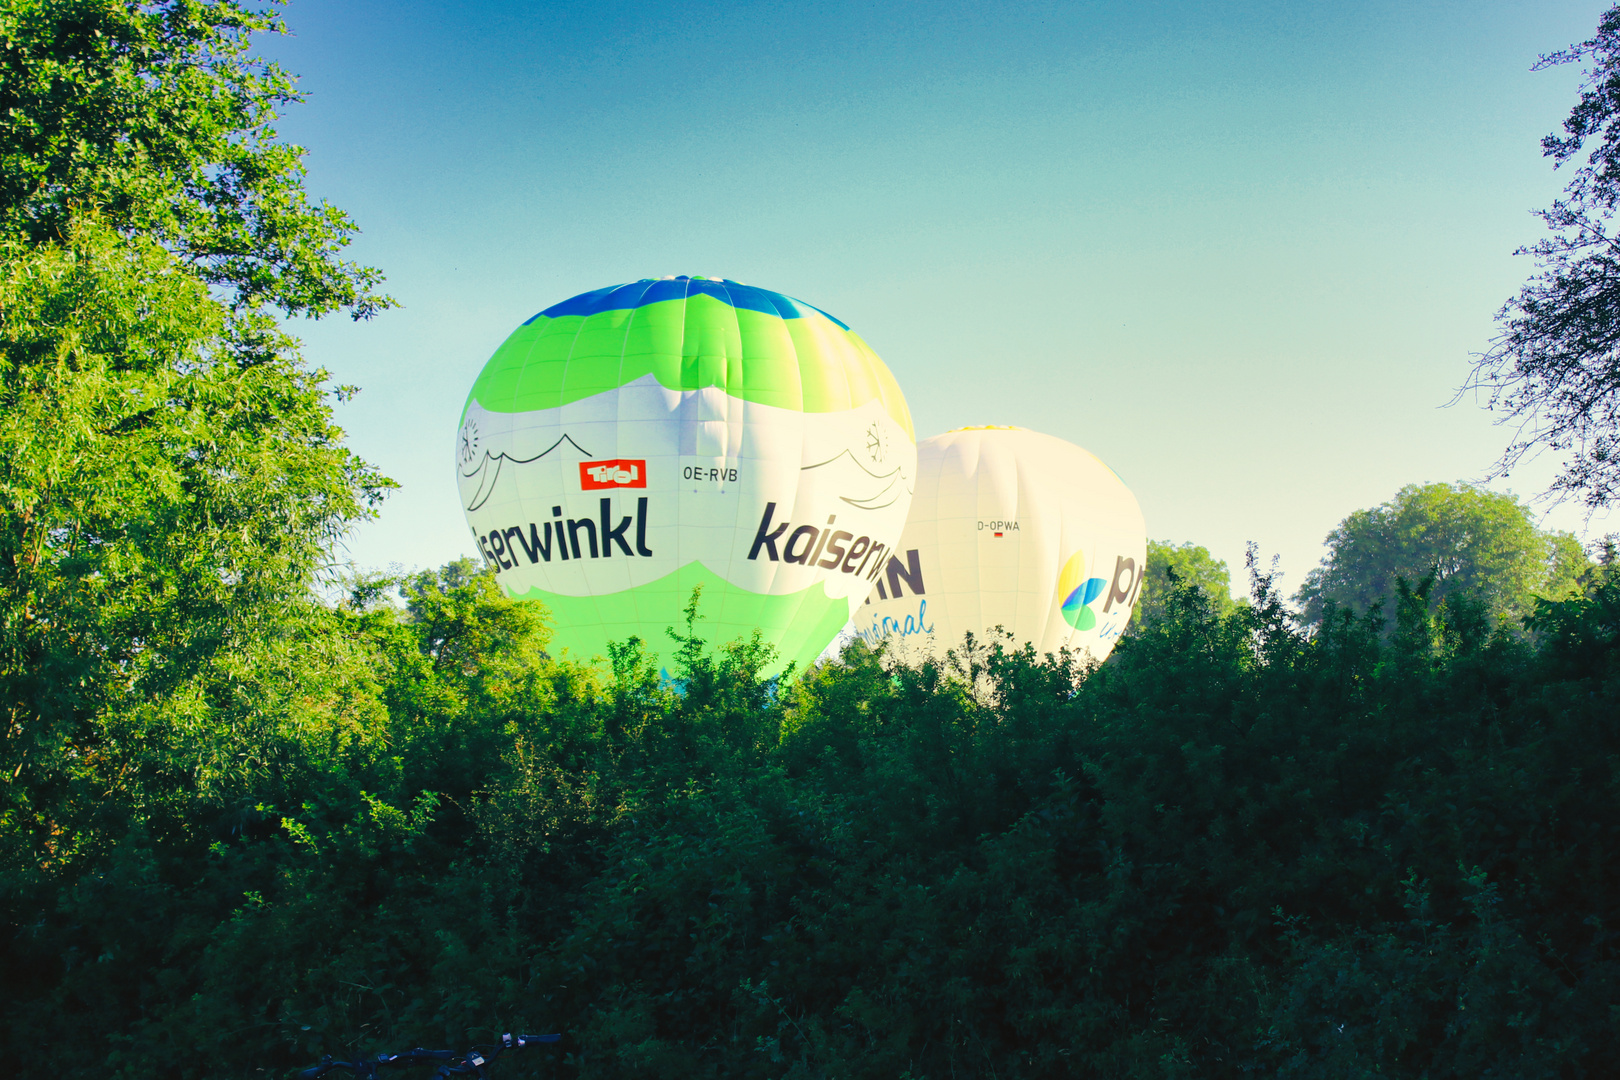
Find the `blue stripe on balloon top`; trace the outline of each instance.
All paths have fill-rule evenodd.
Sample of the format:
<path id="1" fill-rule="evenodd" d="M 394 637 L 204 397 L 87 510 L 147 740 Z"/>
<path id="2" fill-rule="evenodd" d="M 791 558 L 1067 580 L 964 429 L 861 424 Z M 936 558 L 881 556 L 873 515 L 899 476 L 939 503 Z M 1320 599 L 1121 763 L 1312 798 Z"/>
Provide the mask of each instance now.
<path id="1" fill-rule="evenodd" d="M 633 309 L 655 303 L 698 295 L 707 295 L 735 308 L 776 315 L 785 320 L 805 317 L 801 307 L 815 311 L 847 331 L 848 325 L 823 310 L 776 292 L 746 285 L 727 279 L 715 279 L 682 275 L 671 278 L 642 280 L 583 293 L 545 309 L 524 322 L 525 326 L 541 317 L 554 318 L 572 315 L 588 316 L 608 311 Z"/>

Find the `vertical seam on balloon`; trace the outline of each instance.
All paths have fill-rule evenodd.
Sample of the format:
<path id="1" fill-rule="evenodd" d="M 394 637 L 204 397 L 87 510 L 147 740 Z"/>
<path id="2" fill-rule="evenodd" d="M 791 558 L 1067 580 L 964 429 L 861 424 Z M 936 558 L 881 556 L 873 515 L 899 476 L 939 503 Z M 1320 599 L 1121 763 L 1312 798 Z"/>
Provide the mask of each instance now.
<path id="1" fill-rule="evenodd" d="M 1027 598 L 1022 579 L 1026 549 L 1023 540 L 1024 509 L 1026 501 L 1023 496 L 1026 490 L 1026 458 L 1014 448 L 1014 460 L 1016 464 L 1016 482 L 1015 491 L 1014 520 L 1020 525 L 1015 550 L 1017 579 L 1019 586 L 1015 594 L 1012 624 L 1007 629 L 1015 635 L 1011 643 L 1015 647 L 1020 644 L 1016 636 L 1021 625 L 1021 612 Z M 1038 654 L 1043 642 L 1036 638 L 1033 642 Z M 1046 622 L 1042 622 L 1039 633 L 1044 636 Z M 1050 615 L 1049 602 L 1042 607 Z M 1033 587 L 1037 589 L 1041 586 L 1036 582 Z"/>
<path id="2" fill-rule="evenodd" d="M 1096 530 L 1094 526 L 1072 541 L 1082 561 L 1082 571 L 1077 586 L 1084 602 L 1086 581 L 1097 575 L 1097 559 L 1100 546 L 1095 542 Z M 1061 588 L 1054 588 L 1052 602 L 1060 606 L 1057 616 L 1060 623 L 1067 631 L 1063 644 L 1074 649 L 1083 649 L 1089 654 L 1094 654 L 1090 646 L 1079 640 L 1084 632 L 1079 627 L 1069 625 L 1061 610 L 1061 605 L 1067 597 L 1059 595 Z M 1063 514 L 1059 534 L 1064 547 L 1059 549 L 1060 567 L 1066 561 L 1061 553 L 1071 544 L 1068 522 L 1072 519 L 1088 523 L 1092 518 L 1077 518 L 1073 515 Z M 1058 505 L 1068 505 L 1066 501 Z M 1097 623 L 1091 628 L 1094 632 Z"/>
<path id="3" fill-rule="evenodd" d="M 895 418 L 894 403 L 890 401 L 890 387 L 888 383 L 893 380 L 882 377 L 889 372 L 878 370 L 880 365 L 884 368 L 888 367 L 867 344 L 867 350 L 871 355 L 868 365 L 872 370 L 871 375 L 876 385 L 879 401 L 885 411 L 891 418 Z M 915 443 L 914 431 L 911 437 Z"/>
<path id="4" fill-rule="evenodd" d="M 797 343 L 788 325 L 788 320 L 784 320 L 784 328 L 787 332 L 789 349 L 793 361 L 789 366 L 796 383 L 795 388 L 796 406 L 801 415 L 805 412 L 805 402 L 804 381 L 802 369 L 802 363 L 797 350 Z M 800 313 L 801 320 L 805 317 Z"/>
<path id="5" fill-rule="evenodd" d="M 845 383 L 845 405 L 852 411 L 859 407 L 856 403 L 851 372 L 852 363 L 864 362 L 864 355 L 860 349 L 855 347 L 851 339 L 851 331 L 844 329 L 839 343 L 843 346 L 844 359 L 841 368 Z M 904 539 L 904 522 L 902 520 L 900 530 L 896 537 L 897 543 Z M 863 437 L 864 431 L 856 435 L 858 441 Z M 881 384 L 879 389 L 879 402 L 881 406 Z M 848 619 L 853 619 L 854 612 L 850 611 Z M 846 601 L 846 610 L 850 607 Z"/>
<path id="6" fill-rule="evenodd" d="M 849 342 L 851 350 L 863 366 L 866 376 L 873 385 L 876 399 L 890 417 L 895 418 L 883 373 L 887 373 L 887 366 L 872 348 L 852 330 L 844 330 L 846 338 Z M 916 441 L 913 431 L 912 442 Z"/>
<path id="7" fill-rule="evenodd" d="M 903 415 L 904 421 L 903 425 L 914 442 L 916 441 L 915 420 L 911 415 L 898 382 L 886 362 L 869 347 L 872 353 L 875 366 L 879 367 L 884 377 L 879 379 L 879 390 L 886 411 L 898 421 Z"/>
<path id="8" fill-rule="evenodd" d="M 566 429 L 567 425 L 563 411 L 568 405 L 569 390 L 568 375 L 585 323 L 598 312 L 583 316 L 570 343 L 567 357 L 564 362 L 564 369 L 557 402 L 559 427 Z M 593 619 L 593 624 L 600 632 L 606 634 L 601 610 L 591 586 L 587 568 L 581 567 L 580 572 L 583 585 L 587 591 L 584 595 Z M 561 500 L 566 507 L 567 499 L 567 477 L 564 473 Z M 588 654 L 580 658 L 588 664 L 591 658 Z"/>
<path id="9" fill-rule="evenodd" d="M 850 331 L 841 331 L 842 336 L 840 340 L 842 357 L 840 366 L 845 384 L 845 397 L 846 407 L 853 410 L 857 407 L 851 370 L 854 365 L 865 360 L 860 351 L 850 339 Z"/>
<path id="10" fill-rule="evenodd" d="M 871 384 L 875 392 L 875 399 L 885 412 L 889 411 L 882 378 L 878 375 L 875 362 L 878 359 L 875 352 L 862 340 L 862 348 L 850 340 L 851 351 L 854 355 L 854 361 L 861 365 L 867 381 Z M 852 337 L 852 332 L 845 331 L 846 339 Z"/>
<path id="11" fill-rule="evenodd" d="M 763 590 L 765 595 L 774 597 L 778 576 L 781 572 L 783 564 L 773 561 L 764 579 Z M 797 366 L 797 357 L 791 335 L 786 326 L 787 321 L 783 320 L 783 331 L 786 336 L 788 352 L 790 359 L 789 366 Z M 797 451 L 796 469 L 803 466 L 802 414 L 799 421 L 801 425 Z M 783 650 L 786 643 L 786 635 L 782 634 L 774 643 L 779 650 Z M 739 448 L 739 465 L 744 461 L 743 448 Z M 746 521 L 738 522 L 738 527 L 746 533 Z M 742 505 L 740 501 L 738 513 L 741 513 Z M 794 490 L 795 500 L 797 496 L 797 486 Z M 774 309 L 776 305 L 774 299 L 771 302 Z M 777 318 L 781 318 L 780 309 Z M 786 510 L 791 513 L 791 506 Z M 749 467 L 757 469 L 758 465 Z M 779 652 L 779 660 L 783 654 Z M 802 482 L 802 472 L 800 478 Z"/>
<path id="12" fill-rule="evenodd" d="M 622 387 L 624 383 L 624 367 L 629 338 L 635 319 L 639 314 L 645 297 L 656 283 L 656 279 L 648 279 L 645 287 L 635 306 L 630 311 L 630 316 L 626 323 L 624 336 L 621 342 L 621 353 L 618 370 L 616 374 L 616 386 Z"/>
<path id="13" fill-rule="evenodd" d="M 747 353 L 742 344 L 742 330 L 740 318 L 738 315 L 735 300 L 727 286 L 726 280 L 722 279 L 719 283 L 720 289 L 726 296 L 727 305 L 733 312 L 733 322 L 737 329 L 738 345 L 741 354 Z M 729 357 L 727 357 L 728 364 L 724 377 L 725 384 L 723 390 L 729 398 L 730 394 L 729 377 Z M 739 367 L 741 370 L 743 355 L 739 355 Z"/>
<path id="14" fill-rule="evenodd" d="M 1069 529 L 1070 515 L 1062 511 L 1067 499 L 1062 501 L 1054 500 L 1059 509 L 1057 569 L 1058 579 L 1051 589 L 1045 626 L 1051 626 L 1054 615 L 1064 634 L 1060 647 L 1074 648 L 1081 632 L 1077 626 L 1070 624 L 1062 609 L 1063 604 L 1067 598 L 1063 593 L 1061 577 L 1068 561 L 1077 551 L 1080 555 L 1082 568 L 1077 585 L 1084 600 L 1086 581 L 1094 569 L 1092 553 L 1084 550 L 1085 538 L 1077 539 L 1074 551 L 1070 552 L 1071 540 Z"/>
<path id="15" fill-rule="evenodd" d="M 682 287 L 680 309 L 681 318 L 676 360 L 677 385 L 673 391 L 676 395 L 676 452 L 677 464 L 685 448 L 682 413 L 686 406 L 684 377 L 685 345 L 692 285 L 692 277 L 686 274 L 681 282 Z M 685 496 L 684 483 L 677 491 L 674 534 L 676 547 L 675 568 L 675 617 L 679 619 L 689 596 L 683 593 L 684 585 L 680 573 L 687 562 L 679 540 L 684 533 L 689 500 Z M 666 641 L 673 647 L 666 634 L 660 645 L 661 651 Z M 669 654 L 673 658 L 673 648 Z"/>
<path id="16" fill-rule="evenodd" d="M 734 407 L 744 412 L 740 422 L 746 423 L 745 402 L 740 395 L 734 398 L 731 392 L 729 361 L 729 355 L 723 359 L 726 365 L 723 377 L 722 400 L 724 411 L 724 440 L 722 446 L 722 469 L 728 456 L 731 430 L 732 411 Z M 743 338 L 743 329 L 735 301 L 726 281 L 722 278 L 720 286 L 732 311 L 737 333 L 738 359 L 738 368 L 743 384 L 738 390 L 747 393 L 747 350 Z M 722 597 L 718 619 L 724 621 L 730 589 L 726 589 Z M 733 529 L 746 536 L 745 527 L 739 530 L 739 525 L 734 516 Z M 731 568 L 729 563 L 725 569 L 726 580 L 729 584 Z M 742 501 L 739 497 L 735 514 L 741 514 Z M 740 474 L 738 484 L 740 490 Z"/>
<path id="17" fill-rule="evenodd" d="M 576 327 L 575 332 L 569 343 L 568 350 L 563 361 L 563 369 L 559 383 L 558 399 L 556 407 L 560 410 L 566 403 L 568 388 L 568 374 L 579 337 L 582 333 L 585 323 L 592 316 L 584 314 Z M 527 372 L 528 361 L 526 356 L 524 368 L 520 370 L 518 382 L 520 388 L 524 376 Z M 559 422 L 561 422 L 561 415 L 559 411 Z M 514 397 L 518 396 L 515 391 Z"/>
<path id="18" fill-rule="evenodd" d="M 522 378 L 527 371 L 530 359 L 541 343 L 542 335 L 537 335 L 524 352 L 518 380 L 514 387 L 514 399 L 511 404 L 515 407 Z M 515 483 L 515 477 L 512 482 L 517 495 L 517 505 L 522 516 L 528 516 L 528 501 L 523 485 Z M 520 413 L 512 412 L 508 424 L 508 440 L 511 440 L 516 418 Z"/>
<path id="19" fill-rule="evenodd" d="M 788 341 L 792 362 L 790 367 L 797 382 L 796 403 L 799 427 L 798 452 L 798 464 L 801 470 L 806 460 L 806 444 L 810 436 L 811 423 L 806 388 L 805 367 L 808 359 L 799 353 L 797 343 L 790 332 Z M 799 499 L 804 496 L 803 475 L 800 471 L 800 483 L 795 489 L 790 515 L 797 516 L 799 508 Z M 803 601 L 802 593 L 799 604 L 793 609 L 794 614 L 788 625 L 796 623 Z M 811 324 L 807 315 L 801 311 L 798 317 L 807 328 Z M 824 527 L 820 520 L 806 520 L 803 524 Z M 780 573 L 786 574 L 786 564 L 785 559 Z"/>
<path id="20" fill-rule="evenodd" d="M 1046 576 L 1043 618 L 1039 624 L 1041 639 L 1034 641 L 1038 654 L 1042 652 L 1048 628 L 1053 625 L 1053 620 L 1067 632 L 1059 645 L 1043 651 L 1056 653 L 1057 649 L 1068 644 L 1076 630 L 1067 623 L 1062 611 L 1061 579 L 1067 560 L 1064 553 L 1068 543 L 1068 525 L 1070 517 L 1065 511 L 1066 499 L 1055 497 L 1049 502 L 1057 517 L 1056 532 L 1058 545 L 1054 568 L 1056 577 L 1049 571 Z M 1050 525 L 1045 525 L 1043 529 L 1050 532 Z M 1083 591 L 1085 578 L 1083 574 L 1081 585 Z M 1088 558 L 1083 555 L 1083 565 Z"/>
<path id="21" fill-rule="evenodd" d="M 511 404 L 514 410 L 507 415 L 507 436 L 509 440 L 513 437 L 517 416 L 522 415 L 515 410 L 522 393 L 523 384 L 535 352 L 544 339 L 544 327 L 523 353 L 523 357 L 514 386 Z M 567 386 L 566 372 L 579 336 L 583 328 L 586 317 L 582 317 L 569 344 L 568 352 L 564 359 L 563 378 L 559 380 L 557 408 L 558 427 L 562 428 L 562 409 L 564 392 Z M 517 501 L 520 511 L 527 513 L 528 505 L 521 485 L 516 485 Z M 553 584 L 547 574 L 546 584 Z"/>
<path id="22" fill-rule="evenodd" d="M 649 278 L 627 319 L 621 345 L 621 354 L 615 380 L 615 405 L 614 458 L 623 457 L 619 434 L 624 423 L 625 393 L 625 360 L 629 340 L 646 295 L 650 292 L 657 280 Z M 636 623 L 640 623 L 641 598 L 636 594 L 635 575 L 636 562 L 626 559 L 624 563 L 625 588 L 629 601 L 630 614 Z"/>
<path id="23" fill-rule="evenodd" d="M 982 446 L 977 440 L 969 444 L 973 455 L 972 467 L 974 502 L 973 558 L 974 572 L 973 594 L 975 598 L 975 618 L 972 628 L 978 635 L 984 635 L 986 619 L 984 583 L 983 546 L 977 531 L 980 510 L 979 487 L 980 470 L 983 464 Z"/>

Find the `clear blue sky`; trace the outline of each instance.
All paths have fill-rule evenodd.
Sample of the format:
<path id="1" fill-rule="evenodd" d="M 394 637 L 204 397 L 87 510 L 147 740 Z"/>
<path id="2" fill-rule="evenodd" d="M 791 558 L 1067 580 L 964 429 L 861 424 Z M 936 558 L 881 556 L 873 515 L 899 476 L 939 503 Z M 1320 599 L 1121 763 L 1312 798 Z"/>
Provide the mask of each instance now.
<path id="1" fill-rule="evenodd" d="M 1404 483 L 1481 477 L 1509 437 L 1472 403 L 1443 408 L 1492 333 L 1492 314 L 1532 269 L 1511 250 L 1540 235 L 1531 215 L 1563 186 L 1537 146 L 1574 103 L 1577 70 L 1528 71 L 1537 55 L 1589 37 L 1604 6 L 1596 2 L 929 4 L 444 3 L 296 0 L 285 11 L 293 36 L 264 43 L 309 94 L 280 127 L 309 150 L 310 190 L 354 214 L 363 230 L 352 255 L 383 269 L 402 307 L 368 323 L 298 323 L 309 358 L 365 392 L 338 412 L 353 447 L 404 486 L 348 543 L 357 564 L 430 566 L 472 551 L 452 482 L 452 442 L 458 413 L 477 370 L 517 323 L 558 300 L 605 284 L 680 272 L 730 277 L 796 295 L 849 322 L 887 361 L 906 392 L 921 438 L 965 424 L 1018 424 L 1074 441 L 1104 458 L 1138 494 L 1153 538 L 1204 543 L 1240 575 L 1245 540 L 1280 556 L 1289 592 L 1320 557 L 1322 537 L 1348 512 L 1386 500 Z M 1497 485 L 1535 495 L 1555 471 L 1546 460 Z M 1561 507 L 1544 524 L 1582 531 L 1582 514 Z"/>

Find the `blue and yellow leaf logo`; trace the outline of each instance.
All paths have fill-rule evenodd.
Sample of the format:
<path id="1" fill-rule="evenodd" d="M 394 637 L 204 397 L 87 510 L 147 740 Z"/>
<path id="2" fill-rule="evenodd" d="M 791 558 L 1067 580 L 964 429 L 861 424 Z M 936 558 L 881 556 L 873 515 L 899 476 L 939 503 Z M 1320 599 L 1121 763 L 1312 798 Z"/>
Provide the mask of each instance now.
<path id="1" fill-rule="evenodd" d="M 1057 590 L 1062 614 L 1066 622 L 1077 630 L 1088 630 L 1096 625 L 1097 617 L 1088 605 L 1100 596 L 1106 587 L 1106 580 L 1097 577 L 1085 578 L 1085 562 L 1083 553 L 1077 551 L 1064 565 L 1059 577 Z"/>

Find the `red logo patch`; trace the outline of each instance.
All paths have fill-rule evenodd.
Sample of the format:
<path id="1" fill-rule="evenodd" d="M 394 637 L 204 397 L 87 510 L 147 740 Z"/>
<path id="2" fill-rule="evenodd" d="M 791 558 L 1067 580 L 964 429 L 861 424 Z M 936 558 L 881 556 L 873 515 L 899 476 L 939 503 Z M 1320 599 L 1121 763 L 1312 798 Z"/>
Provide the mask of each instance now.
<path id="1" fill-rule="evenodd" d="M 615 459 L 596 462 L 581 462 L 579 466 L 582 491 L 586 491 L 618 488 L 646 488 L 646 461 L 639 459 Z"/>

